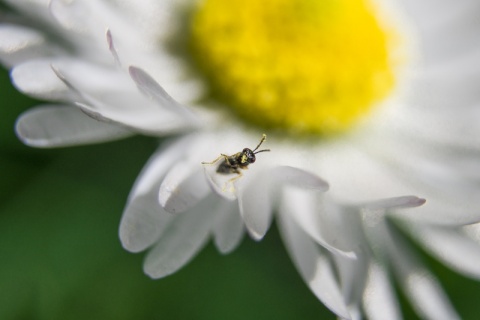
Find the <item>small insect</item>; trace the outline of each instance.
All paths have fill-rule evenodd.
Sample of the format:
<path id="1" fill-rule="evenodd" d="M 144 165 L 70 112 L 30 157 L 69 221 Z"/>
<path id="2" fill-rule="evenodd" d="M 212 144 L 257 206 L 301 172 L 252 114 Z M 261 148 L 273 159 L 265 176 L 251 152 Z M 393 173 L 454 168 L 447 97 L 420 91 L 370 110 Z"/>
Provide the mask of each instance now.
<path id="1" fill-rule="evenodd" d="M 212 165 L 222 159 L 223 160 L 218 167 L 216 171 L 217 173 L 226 174 L 231 174 L 235 173 L 238 175 L 228 181 L 229 183 L 233 182 L 238 179 L 243 175 L 240 169 L 248 169 L 248 165 L 255 162 L 256 158 L 255 154 L 262 152 L 269 152 L 271 149 L 265 149 L 257 151 L 258 149 L 266 139 L 266 135 L 263 134 L 262 138 L 256 148 L 252 150 L 248 148 L 244 148 L 241 152 L 236 153 L 232 155 L 228 155 L 222 154 L 217 158 L 211 162 L 201 162 L 204 164 Z"/>

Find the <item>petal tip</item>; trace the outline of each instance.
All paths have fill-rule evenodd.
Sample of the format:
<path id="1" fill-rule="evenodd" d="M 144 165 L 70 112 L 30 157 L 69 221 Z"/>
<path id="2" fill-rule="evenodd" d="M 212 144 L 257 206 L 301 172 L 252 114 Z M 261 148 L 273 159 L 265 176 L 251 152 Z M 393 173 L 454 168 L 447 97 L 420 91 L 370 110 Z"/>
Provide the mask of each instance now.
<path id="1" fill-rule="evenodd" d="M 252 229 L 247 227 L 247 229 L 248 233 L 253 240 L 258 242 L 262 240 L 264 237 L 266 233 L 260 233 Z"/>

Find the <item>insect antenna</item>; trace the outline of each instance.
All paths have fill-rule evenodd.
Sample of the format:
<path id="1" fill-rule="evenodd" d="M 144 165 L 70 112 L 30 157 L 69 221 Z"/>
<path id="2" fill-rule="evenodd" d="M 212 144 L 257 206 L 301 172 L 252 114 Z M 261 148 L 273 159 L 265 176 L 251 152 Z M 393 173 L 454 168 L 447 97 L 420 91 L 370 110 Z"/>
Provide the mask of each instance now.
<path id="1" fill-rule="evenodd" d="M 264 150 L 260 150 L 256 152 L 253 153 L 255 154 L 263 152 L 268 152 L 271 150 L 269 149 L 262 149 Z"/>
<path id="2" fill-rule="evenodd" d="M 266 139 L 266 134 L 263 134 L 262 138 L 259 143 L 253 151 L 254 153 L 258 153 L 259 152 L 255 152 L 261 145 Z M 263 151 L 258 151 L 260 152 L 264 151 L 262 150 Z M 265 150 L 267 150 L 266 148 Z M 270 151 L 269 149 L 268 151 Z"/>

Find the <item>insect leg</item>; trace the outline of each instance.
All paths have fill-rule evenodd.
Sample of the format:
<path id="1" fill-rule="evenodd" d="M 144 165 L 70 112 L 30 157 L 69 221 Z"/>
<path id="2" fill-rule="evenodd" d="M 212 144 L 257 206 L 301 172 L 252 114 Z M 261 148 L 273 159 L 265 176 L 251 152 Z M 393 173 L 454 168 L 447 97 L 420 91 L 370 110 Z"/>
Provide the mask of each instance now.
<path id="1" fill-rule="evenodd" d="M 229 161 L 228 160 L 228 156 L 224 154 L 221 154 L 221 155 L 211 162 L 201 162 L 202 164 L 207 165 L 212 165 L 219 161 L 222 158 L 224 158 L 226 162 L 230 165 Z"/>
<path id="2" fill-rule="evenodd" d="M 240 171 L 236 171 L 237 175 L 237 176 L 234 177 L 225 182 L 223 187 L 222 190 L 223 191 L 225 192 L 226 191 L 228 186 L 230 185 L 230 191 L 233 192 L 235 191 L 235 187 L 233 183 L 238 179 L 242 177 L 243 175 L 244 174 Z"/>
<path id="3" fill-rule="evenodd" d="M 237 171 L 238 174 L 236 174 L 238 175 L 232 178 L 227 181 L 227 184 L 231 183 L 233 185 L 234 182 L 243 176 L 243 173 L 241 171 Z"/>

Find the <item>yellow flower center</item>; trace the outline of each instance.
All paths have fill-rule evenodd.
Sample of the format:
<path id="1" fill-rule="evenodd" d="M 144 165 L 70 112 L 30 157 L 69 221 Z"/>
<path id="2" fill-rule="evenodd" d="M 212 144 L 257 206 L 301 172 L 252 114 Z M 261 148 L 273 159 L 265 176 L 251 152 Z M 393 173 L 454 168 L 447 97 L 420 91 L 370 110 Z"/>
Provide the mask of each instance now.
<path id="1" fill-rule="evenodd" d="M 391 54 L 391 48 L 397 34 L 380 23 L 375 14 L 374 7 L 366 0 L 205 0 L 200 2 L 192 19 L 190 43 L 196 63 L 205 75 L 210 85 L 212 95 L 233 110 L 248 123 L 258 125 L 265 129 L 302 133 L 329 134 L 345 131 L 367 114 L 374 106 L 391 92 L 395 83 Z"/>

